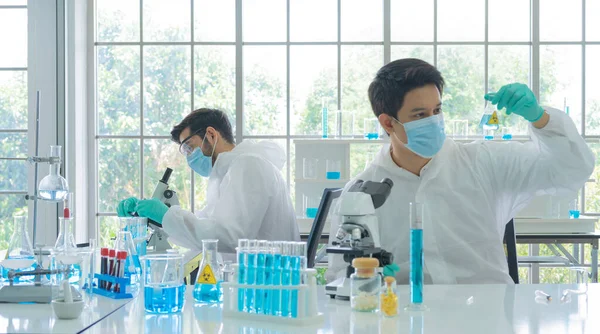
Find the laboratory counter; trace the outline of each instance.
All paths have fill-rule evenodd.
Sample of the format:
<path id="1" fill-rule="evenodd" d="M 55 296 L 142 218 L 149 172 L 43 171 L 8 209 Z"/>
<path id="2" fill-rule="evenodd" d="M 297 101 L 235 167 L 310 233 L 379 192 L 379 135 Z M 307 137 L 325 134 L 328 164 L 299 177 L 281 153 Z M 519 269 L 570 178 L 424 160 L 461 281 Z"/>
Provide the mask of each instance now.
<path id="1" fill-rule="evenodd" d="M 117 300 L 98 296 L 93 296 L 89 304 L 83 311 L 80 317 L 74 320 L 61 320 L 56 318 L 50 304 L 24 304 L 0 303 L 0 333 L 77 333 L 83 331 L 112 313 L 118 310 L 126 304 L 136 300 L 126 299 Z"/>
<path id="2" fill-rule="evenodd" d="M 155 315 L 145 313 L 142 295 L 88 329 L 86 333 L 262 333 L 414 333 L 459 333 L 464 334 L 479 333 L 600 333 L 600 284 L 590 284 L 585 294 L 577 285 L 435 285 L 425 286 L 424 295 L 425 304 L 430 309 L 423 312 L 408 313 L 401 309 L 395 318 L 386 318 L 379 314 L 351 312 L 349 302 L 331 299 L 324 292 L 323 287 L 319 289 L 319 311 L 325 313 L 324 321 L 304 327 L 296 327 L 259 321 L 249 321 L 223 317 L 220 305 L 194 305 L 191 287 L 186 290 L 186 301 L 183 311 L 177 314 Z M 399 286 L 398 291 L 400 306 L 408 304 L 408 286 Z M 565 289 L 580 290 L 579 294 L 571 293 L 561 298 Z M 550 301 L 540 293 L 536 294 L 537 289 L 551 297 Z"/>

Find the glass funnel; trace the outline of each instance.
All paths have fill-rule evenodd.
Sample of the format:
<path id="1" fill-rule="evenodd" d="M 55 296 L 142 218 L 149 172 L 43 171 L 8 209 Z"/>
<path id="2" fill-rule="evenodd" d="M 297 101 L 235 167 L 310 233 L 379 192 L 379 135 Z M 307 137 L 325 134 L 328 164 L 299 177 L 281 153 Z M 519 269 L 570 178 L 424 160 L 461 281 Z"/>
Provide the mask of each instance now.
<path id="1" fill-rule="evenodd" d="M 39 185 L 38 190 L 39 195 L 42 199 L 50 201 L 63 201 L 66 197 L 69 189 L 67 181 L 58 173 L 60 166 L 61 151 L 61 146 L 51 146 L 49 158 L 57 158 L 54 163 L 50 163 L 49 174 L 42 179 Z"/>

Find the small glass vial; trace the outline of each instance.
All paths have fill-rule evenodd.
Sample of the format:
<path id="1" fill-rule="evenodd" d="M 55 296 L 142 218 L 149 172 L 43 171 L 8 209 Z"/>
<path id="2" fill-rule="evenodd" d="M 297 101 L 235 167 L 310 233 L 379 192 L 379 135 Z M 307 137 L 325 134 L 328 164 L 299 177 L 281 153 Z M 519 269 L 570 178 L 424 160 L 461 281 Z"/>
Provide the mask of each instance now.
<path id="1" fill-rule="evenodd" d="M 394 277 L 390 276 L 384 277 L 385 285 L 381 295 L 381 309 L 384 316 L 389 317 L 395 317 L 398 313 L 398 299 L 396 291 L 396 281 Z"/>
<path id="2" fill-rule="evenodd" d="M 379 261 L 374 258 L 356 258 L 352 261 L 352 265 L 355 269 L 355 273 L 351 275 L 351 307 L 353 311 L 366 312 L 378 312 L 380 308 L 380 297 L 382 282 L 381 276 L 377 272 L 376 270 L 379 266 Z"/>

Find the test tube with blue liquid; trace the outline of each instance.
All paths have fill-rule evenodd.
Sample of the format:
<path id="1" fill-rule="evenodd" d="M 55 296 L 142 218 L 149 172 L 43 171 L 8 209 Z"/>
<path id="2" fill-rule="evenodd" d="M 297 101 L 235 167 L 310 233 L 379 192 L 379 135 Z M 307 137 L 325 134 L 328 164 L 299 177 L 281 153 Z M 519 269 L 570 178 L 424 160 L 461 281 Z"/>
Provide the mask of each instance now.
<path id="1" fill-rule="evenodd" d="M 427 309 L 423 304 L 423 286 L 424 280 L 423 265 L 424 261 L 423 248 L 423 205 L 420 203 L 416 203 L 410 202 L 410 271 L 409 275 L 410 293 L 410 304 L 404 309 L 408 311 L 418 311 Z"/>
<path id="2" fill-rule="evenodd" d="M 293 255 L 290 257 L 291 267 L 291 285 L 296 286 L 302 284 L 301 274 L 302 276 L 302 271 L 306 269 L 306 256 L 307 248 L 305 242 L 296 242 L 292 243 L 292 251 Z M 298 306 L 299 290 L 291 290 L 291 315 L 294 319 L 298 317 Z"/>
<path id="3" fill-rule="evenodd" d="M 291 270 L 293 250 L 293 242 L 284 242 L 282 252 L 282 281 L 281 285 L 285 287 L 291 285 Z M 281 289 L 281 316 L 286 317 L 290 316 L 290 289 Z"/>
<path id="4" fill-rule="evenodd" d="M 572 219 L 579 219 L 580 215 L 579 205 L 578 201 L 579 195 L 577 195 L 569 204 L 569 218 Z"/>
<path id="5" fill-rule="evenodd" d="M 265 253 L 265 268 L 264 273 L 265 277 L 264 284 L 266 286 L 271 286 L 273 283 L 274 257 L 273 246 L 273 242 L 267 242 Z M 266 289 L 263 292 L 262 302 L 263 300 L 262 313 L 265 314 L 270 314 L 271 310 L 271 302 L 272 290 Z"/>
<path id="6" fill-rule="evenodd" d="M 257 240 L 249 240 L 246 259 L 247 259 L 247 267 L 246 284 L 251 285 L 256 284 L 257 258 Z M 254 295 L 255 291 L 254 289 L 246 288 L 245 291 L 245 302 L 244 311 L 253 313 L 255 310 L 255 299 Z"/>
<path id="7" fill-rule="evenodd" d="M 273 257 L 273 265 L 272 286 L 282 286 L 282 269 L 283 265 L 282 260 L 283 242 L 277 241 L 273 243 L 272 251 Z M 271 293 L 270 298 L 271 303 L 270 314 L 276 316 L 281 316 L 281 290 L 274 289 L 269 292 Z"/>
<path id="8" fill-rule="evenodd" d="M 238 242 L 237 252 L 238 264 L 238 284 L 246 284 L 247 266 L 247 252 L 249 243 L 249 239 L 239 239 Z M 238 288 L 238 311 L 240 312 L 244 311 L 244 298 L 245 292 L 243 288 Z"/>
<path id="9" fill-rule="evenodd" d="M 267 247 L 267 240 L 259 240 L 257 243 L 257 258 L 256 281 L 255 285 L 259 286 L 265 284 L 265 266 Z M 266 290 L 259 289 L 255 289 L 255 307 L 256 313 L 263 313 L 264 301 L 264 297 L 263 292 Z"/>

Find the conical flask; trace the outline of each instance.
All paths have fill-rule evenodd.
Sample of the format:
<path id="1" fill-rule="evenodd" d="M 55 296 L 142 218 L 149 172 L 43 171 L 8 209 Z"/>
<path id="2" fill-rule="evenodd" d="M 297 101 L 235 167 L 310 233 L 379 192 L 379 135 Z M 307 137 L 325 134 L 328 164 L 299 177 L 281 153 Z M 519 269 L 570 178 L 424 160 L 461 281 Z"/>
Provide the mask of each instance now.
<path id="1" fill-rule="evenodd" d="M 14 216 L 14 227 L 7 252 L 6 258 L 2 263 L 5 272 L 3 272 L 4 277 L 7 277 L 8 270 L 14 270 L 17 272 L 34 270 L 35 259 L 33 247 L 27 229 L 27 216 Z M 17 276 L 13 282 L 30 282 L 33 280 L 34 276 Z"/>
<path id="2" fill-rule="evenodd" d="M 66 197 L 69 190 L 68 183 L 58 172 L 59 172 L 61 154 L 61 146 L 51 146 L 50 153 L 50 157 L 58 158 L 58 162 L 50 164 L 49 171 L 49 175 L 45 176 L 40 182 L 38 189 L 39 196 L 44 200 L 53 201 L 63 201 Z"/>
<path id="3" fill-rule="evenodd" d="M 199 303 L 208 303 L 206 304 L 219 303 L 221 300 L 221 289 L 222 273 L 221 268 L 222 266 L 218 259 L 218 240 L 214 239 L 202 240 L 202 258 L 200 262 L 199 268 L 193 293 L 195 301 Z"/>
<path id="4" fill-rule="evenodd" d="M 59 234 L 55 243 L 54 248 L 55 250 L 60 251 L 64 250 L 64 251 L 76 249 L 76 245 L 74 236 L 73 231 L 73 226 L 74 218 L 69 218 L 59 217 L 59 221 L 60 225 L 59 230 Z"/>

